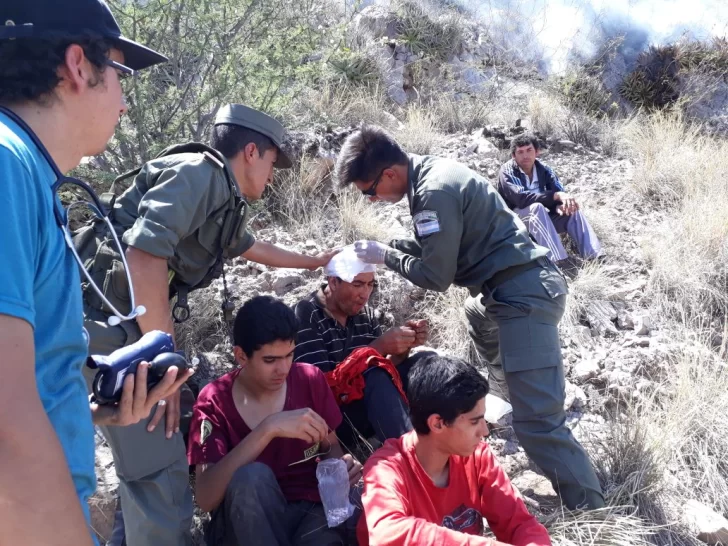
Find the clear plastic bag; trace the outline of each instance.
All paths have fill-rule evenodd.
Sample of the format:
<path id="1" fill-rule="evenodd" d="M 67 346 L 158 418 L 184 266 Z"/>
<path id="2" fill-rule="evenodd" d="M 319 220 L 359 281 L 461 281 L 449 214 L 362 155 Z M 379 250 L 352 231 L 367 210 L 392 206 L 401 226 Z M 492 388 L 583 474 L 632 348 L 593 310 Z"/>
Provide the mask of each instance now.
<path id="1" fill-rule="evenodd" d="M 318 487 L 326 516 L 329 529 L 345 522 L 353 513 L 355 509 L 349 499 L 350 484 L 346 464 L 342 459 L 327 459 L 320 462 L 317 467 L 316 474 L 318 482 Z"/>

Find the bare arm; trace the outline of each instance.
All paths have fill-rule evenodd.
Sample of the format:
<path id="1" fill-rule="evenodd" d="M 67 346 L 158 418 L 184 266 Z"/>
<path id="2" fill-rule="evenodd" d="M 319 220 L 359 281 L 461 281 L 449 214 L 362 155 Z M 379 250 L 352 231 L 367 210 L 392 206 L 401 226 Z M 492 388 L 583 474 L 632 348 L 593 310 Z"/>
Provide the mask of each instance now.
<path id="1" fill-rule="evenodd" d="M 147 313 L 137 318 L 137 322 L 143 334 L 153 330 L 161 330 L 174 336 L 174 329 L 169 306 L 169 283 L 167 259 L 158 257 L 130 246 L 125 252 L 130 274 L 134 288 L 134 292 L 137 305 L 144 305 Z"/>
<path id="2" fill-rule="evenodd" d="M 315 256 L 309 256 L 286 250 L 275 245 L 260 241 L 256 241 L 251 248 L 241 255 L 251 261 L 274 267 L 298 268 L 314 270 L 325 265 L 338 250 L 337 249 L 321 253 Z"/>
<path id="3" fill-rule="evenodd" d="M 0 352 L 3 362 L 3 378 L 0 382 L 0 414 L 6 418 L 0 419 L 0 519 L 0 544 L 22 544 L 28 546 L 56 544 L 92 545 L 91 539 L 60 443 L 40 401 L 35 380 L 35 361 L 33 329 L 26 321 L 0 314 Z"/>
<path id="4" fill-rule="evenodd" d="M 130 274 L 134 288 L 134 294 L 137 305 L 143 305 L 146 309 L 145 314 L 138 317 L 137 322 L 143 334 L 155 330 L 160 330 L 174 336 L 174 329 L 169 306 L 169 277 L 167 260 L 131 246 L 125 251 Z M 180 414 L 180 397 L 179 388 L 184 381 L 177 382 L 177 389 L 164 396 L 167 405 L 158 406 L 153 417 L 148 426 L 148 432 L 153 431 L 166 414 L 165 425 L 167 439 L 172 438 L 174 433 L 179 432 Z"/>

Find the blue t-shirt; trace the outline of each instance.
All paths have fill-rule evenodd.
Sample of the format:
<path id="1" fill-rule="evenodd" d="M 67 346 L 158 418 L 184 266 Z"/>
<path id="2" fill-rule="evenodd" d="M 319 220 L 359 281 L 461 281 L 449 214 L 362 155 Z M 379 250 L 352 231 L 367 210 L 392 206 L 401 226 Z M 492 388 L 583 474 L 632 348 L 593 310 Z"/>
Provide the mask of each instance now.
<path id="1" fill-rule="evenodd" d="M 88 520 L 88 499 L 95 489 L 94 452 L 94 428 L 92 424 L 86 384 L 81 371 L 87 355 L 87 345 L 83 331 L 83 309 L 78 266 L 64 239 L 53 213 L 54 202 L 58 199 L 52 192 L 51 187 L 56 178 L 50 166 L 25 132 L 6 116 L 0 112 L 0 313 L 25 320 L 34 328 L 35 372 L 37 387 L 43 406 L 63 448 L 81 505 Z"/>

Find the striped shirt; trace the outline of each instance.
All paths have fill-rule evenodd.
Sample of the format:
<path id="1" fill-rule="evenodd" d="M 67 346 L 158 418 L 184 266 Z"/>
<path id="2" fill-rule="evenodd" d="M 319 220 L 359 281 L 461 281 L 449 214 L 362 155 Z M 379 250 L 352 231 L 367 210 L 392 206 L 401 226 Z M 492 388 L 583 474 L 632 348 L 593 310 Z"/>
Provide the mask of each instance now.
<path id="1" fill-rule="evenodd" d="M 299 326 L 294 358 L 296 362 L 313 364 L 324 372 L 332 370 L 357 348 L 367 346 L 382 334 L 382 329 L 371 309 L 367 306 L 356 315 L 348 317 L 345 327 L 335 320 L 320 302 L 318 296 L 322 290 L 313 293 L 296 305 L 295 312 Z"/>

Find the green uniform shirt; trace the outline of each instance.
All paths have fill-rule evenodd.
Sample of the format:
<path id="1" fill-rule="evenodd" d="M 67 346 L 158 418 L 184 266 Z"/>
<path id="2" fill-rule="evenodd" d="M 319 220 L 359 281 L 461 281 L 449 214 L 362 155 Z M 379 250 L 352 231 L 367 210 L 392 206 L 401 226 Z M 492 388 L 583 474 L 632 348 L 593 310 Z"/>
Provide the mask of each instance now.
<path id="1" fill-rule="evenodd" d="M 484 283 L 496 273 L 509 267 L 524 264 L 546 255 L 548 251 L 532 242 L 523 223 L 511 212 L 495 189 L 480 175 L 454 160 L 429 156 L 410 155 L 407 194 L 414 225 L 416 238 L 392 241 L 385 257 L 386 265 L 420 287 L 443 292 L 452 284 L 468 287 L 473 295 L 479 293 Z"/>
<path id="2" fill-rule="evenodd" d="M 113 221 L 125 244 L 159 257 L 166 258 L 170 269 L 175 272 L 177 279 L 191 286 L 198 284 L 213 266 L 219 254 L 221 234 L 225 212 L 229 209 L 230 189 L 224 170 L 218 161 L 198 153 L 182 153 L 163 157 L 146 163 L 128 190 L 115 201 Z M 255 242 L 254 237 L 247 231 L 228 252 L 228 256 L 237 256 L 248 250 Z"/>

